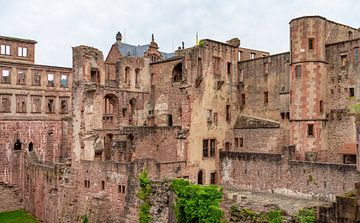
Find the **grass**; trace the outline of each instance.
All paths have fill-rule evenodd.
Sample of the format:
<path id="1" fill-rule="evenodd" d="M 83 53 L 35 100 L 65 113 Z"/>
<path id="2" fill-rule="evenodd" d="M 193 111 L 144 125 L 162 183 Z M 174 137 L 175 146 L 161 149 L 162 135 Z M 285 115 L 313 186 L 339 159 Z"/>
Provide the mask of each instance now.
<path id="1" fill-rule="evenodd" d="M 22 209 L 21 209 L 13 211 L 5 212 L 0 213 L 0 223 L 38 223 L 38 221 L 32 216 L 24 210 Z"/>

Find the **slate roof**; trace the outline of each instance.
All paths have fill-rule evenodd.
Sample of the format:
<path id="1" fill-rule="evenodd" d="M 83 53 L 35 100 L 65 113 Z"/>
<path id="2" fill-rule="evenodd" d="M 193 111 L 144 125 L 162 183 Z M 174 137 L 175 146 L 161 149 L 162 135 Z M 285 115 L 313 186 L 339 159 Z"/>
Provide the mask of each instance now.
<path id="1" fill-rule="evenodd" d="M 149 49 L 150 44 L 143 45 L 139 45 L 137 46 L 125 43 L 121 43 L 120 45 L 117 45 L 120 53 L 124 56 L 141 57 L 143 57 L 145 52 Z M 160 52 L 164 59 L 167 59 L 174 56 L 176 55 L 174 53 L 170 53 Z"/>
<path id="2" fill-rule="evenodd" d="M 235 124 L 234 129 L 247 129 L 266 128 L 280 128 L 280 124 L 279 123 L 272 120 L 269 120 L 251 116 L 245 115 L 239 115 L 237 119 Z"/>

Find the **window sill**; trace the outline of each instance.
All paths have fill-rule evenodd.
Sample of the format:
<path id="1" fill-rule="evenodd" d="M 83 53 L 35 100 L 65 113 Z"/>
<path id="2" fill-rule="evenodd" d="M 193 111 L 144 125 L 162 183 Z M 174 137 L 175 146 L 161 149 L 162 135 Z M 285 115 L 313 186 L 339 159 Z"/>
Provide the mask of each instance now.
<path id="1" fill-rule="evenodd" d="M 33 114 L 41 114 L 41 112 L 30 112 Z"/>
<path id="2" fill-rule="evenodd" d="M 11 113 L 11 111 L 0 111 L 0 113 Z"/>
<path id="3" fill-rule="evenodd" d="M 32 84 L 32 86 L 41 86 L 41 84 Z"/>

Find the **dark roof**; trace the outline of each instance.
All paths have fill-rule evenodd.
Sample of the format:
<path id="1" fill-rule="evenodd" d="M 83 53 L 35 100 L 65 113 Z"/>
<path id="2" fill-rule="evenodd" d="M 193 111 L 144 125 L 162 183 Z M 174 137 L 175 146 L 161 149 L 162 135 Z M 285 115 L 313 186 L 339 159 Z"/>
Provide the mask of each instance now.
<path id="1" fill-rule="evenodd" d="M 16 38 L 14 37 L 0 36 L 0 40 L 1 39 L 12 41 L 22 42 L 36 44 L 37 42 L 33 40 L 27 39 Z"/>
<path id="2" fill-rule="evenodd" d="M 143 57 L 145 52 L 148 50 L 150 45 L 149 44 L 143 45 L 139 45 L 137 46 L 125 43 L 121 43 L 120 46 L 118 43 L 117 46 L 122 56 L 142 57 Z M 164 59 L 167 59 L 174 56 L 175 55 L 174 53 L 170 53 L 160 52 Z"/>

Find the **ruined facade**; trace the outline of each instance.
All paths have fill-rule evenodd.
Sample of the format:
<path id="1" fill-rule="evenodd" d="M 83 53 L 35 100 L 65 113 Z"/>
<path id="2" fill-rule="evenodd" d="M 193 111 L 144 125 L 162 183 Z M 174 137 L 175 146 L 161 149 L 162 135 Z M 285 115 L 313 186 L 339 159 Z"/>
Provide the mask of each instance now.
<path id="1" fill-rule="evenodd" d="M 25 208 L 45 222 L 78 222 L 84 214 L 93 222 L 136 222 L 138 202 L 136 195 L 138 173 L 146 168 L 153 180 L 178 177 L 185 178 L 199 184 L 221 184 L 231 187 L 335 200 L 335 196 L 351 189 L 354 183 L 360 180 L 360 175 L 357 170 L 357 116 L 348 109 L 357 102 L 360 95 L 359 58 L 360 30 L 334 22 L 319 16 L 310 16 L 293 19 L 290 23 L 290 52 L 271 55 L 266 52 L 240 47 L 240 40 L 236 38 L 223 42 L 205 39 L 189 49 L 182 47 L 174 53 L 165 53 L 160 51 L 153 35 L 149 44 L 136 46 L 123 42 L 121 33 L 116 34 L 115 41 L 105 58 L 100 50 L 87 46 L 73 47 L 73 67 L 67 68 L 34 64 L 35 41 L 8 37 L 0 37 L 0 126 L 0 150 L 4 154 L 0 160 L 0 182 L 18 187 L 23 197 Z"/>

